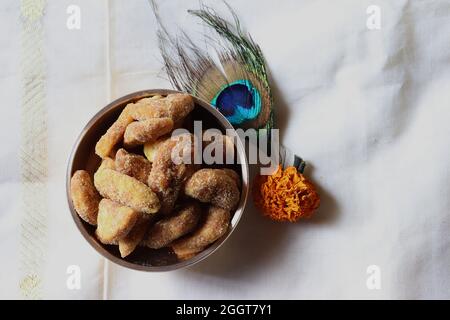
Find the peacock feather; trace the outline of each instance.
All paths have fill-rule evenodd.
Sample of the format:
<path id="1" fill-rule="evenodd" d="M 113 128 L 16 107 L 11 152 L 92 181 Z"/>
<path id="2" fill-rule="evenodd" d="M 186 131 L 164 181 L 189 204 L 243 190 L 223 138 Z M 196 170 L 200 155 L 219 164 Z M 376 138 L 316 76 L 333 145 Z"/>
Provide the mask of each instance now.
<path id="1" fill-rule="evenodd" d="M 212 8 L 202 5 L 199 10 L 188 10 L 189 14 L 198 18 L 207 26 L 219 35 L 220 43 L 205 35 L 205 41 L 208 47 L 218 54 L 215 61 L 204 47 L 203 49 L 196 45 L 187 34 L 183 32 L 177 37 L 171 36 L 164 26 L 159 16 L 155 2 L 151 1 L 159 25 L 158 38 L 161 53 L 167 74 L 174 87 L 179 90 L 188 92 L 208 102 L 219 110 L 235 127 L 261 129 L 271 129 L 273 125 L 273 101 L 265 61 L 261 50 L 248 33 L 244 32 L 237 16 L 230 6 L 227 6 L 233 18 L 232 24 L 219 16 Z"/>
<path id="2" fill-rule="evenodd" d="M 167 75 L 173 86 L 178 90 L 188 92 L 208 102 L 219 110 L 235 127 L 247 129 L 252 128 L 256 129 L 263 134 L 270 134 L 270 130 L 274 125 L 274 104 L 265 60 L 260 47 L 255 43 L 250 34 L 244 31 L 234 10 L 225 2 L 232 17 L 232 23 L 219 16 L 216 11 L 202 3 L 199 10 L 188 10 L 188 13 L 200 19 L 205 25 L 219 36 L 214 38 L 204 33 L 204 41 L 211 50 L 198 46 L 184 31 L 175 37 L 168 32 L 159 15 L 157 6 L 154 0 L 149 0 L 159 26 L 157 33 L 160 49 Z M 294 166 L 302 173 L 305 167 L 305 162 L 287 148 L 280 145 L 279 151 L 281 167 Z M 208 52 L 215 52 L 216 60 Z"/>

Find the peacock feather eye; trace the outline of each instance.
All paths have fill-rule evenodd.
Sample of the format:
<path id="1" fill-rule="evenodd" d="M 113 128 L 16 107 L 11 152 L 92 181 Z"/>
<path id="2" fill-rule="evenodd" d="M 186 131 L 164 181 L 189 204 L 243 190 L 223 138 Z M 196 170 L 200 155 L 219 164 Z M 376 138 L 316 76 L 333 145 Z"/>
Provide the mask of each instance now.
<path id="1" fill-rule="evenodd" d="M 261 101 L 261 96 L 257 89 L 252 84 L 249 80 L 241 79 L 225 85 L 221 89 L 211 101 L 211 104 L 217 108 L 230 122 L 232 124 L 238 126 L 247 121 L 255 119 L 260 114 L 262 102 Z"/>

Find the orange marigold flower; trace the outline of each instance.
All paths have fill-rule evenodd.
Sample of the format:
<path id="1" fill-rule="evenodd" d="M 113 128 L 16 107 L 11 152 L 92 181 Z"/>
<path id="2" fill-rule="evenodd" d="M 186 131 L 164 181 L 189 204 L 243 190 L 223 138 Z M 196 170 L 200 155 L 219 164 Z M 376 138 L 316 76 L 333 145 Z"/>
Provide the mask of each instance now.
<path id="1" fill-rule="evenodd" d="M 295 222 L 302 218 L 310 217 L 320 205 L 320 198 L 313 184 L 308 180 L 294 167 L 289 167 L 284 170 L 279 166 L 276 172 L 269 176 L 256 176 L 253 188 L 253 198 L 256 206 L 262 211 L 264 215 L 274 220 L 283 221 Z"/>

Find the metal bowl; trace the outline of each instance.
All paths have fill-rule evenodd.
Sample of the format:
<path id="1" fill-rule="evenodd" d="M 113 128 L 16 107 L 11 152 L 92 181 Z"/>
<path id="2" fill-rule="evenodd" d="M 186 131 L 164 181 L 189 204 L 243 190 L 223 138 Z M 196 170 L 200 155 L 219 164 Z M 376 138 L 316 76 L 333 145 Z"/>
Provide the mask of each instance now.
<path id="1" fill-rule="evenodd" d="M 116 264 L 132 269 L 144 271 L 170 271 L 191 266 L 205 259 L 218 249 L 227 239 L 235 229 L 244 211 L 249 189 L 249 170 L 244 147 L 230 123 L 219 111 L 206 102 L 194 97 L 195 107 L 191 114 L 194 120 L 202 120 L 203 128 L 216 128 L 224 131 L 226 130 L 236 137 L 236 153 L 238 162 L 235 166 L 236 171 L 241 174 L 242 184 L 241 197 L 238 207 L 234 213 L 228 233 L 219 239 L 206 249 L 192 258 L 184 261 L 179 261 L 170 249 L 155 250 L 138 246 L 134 252 L 124 259 L 120 257 L 118 246 L 104 245 L 97 240 L 94 233 L 96 228 L 88 224 L 79 217 L 74 209 L 71 199 L 70 190 L 70 179 L 76 170 L 84 169 L 93 174 L 99 166 L 101 160 L 94 152 L 96 142 L 116 119 L 125 106 L 140 99 L 156 95 L 165 95 L 178 92 L 172 90 L 157 89 L 136 92 L 115 100 L 98 112 L 87 124 L 75 142 L 68 164 L 66 178 L 66 191 L 68 203 L 73 220 L 84 237 L 97 252 Z"/>

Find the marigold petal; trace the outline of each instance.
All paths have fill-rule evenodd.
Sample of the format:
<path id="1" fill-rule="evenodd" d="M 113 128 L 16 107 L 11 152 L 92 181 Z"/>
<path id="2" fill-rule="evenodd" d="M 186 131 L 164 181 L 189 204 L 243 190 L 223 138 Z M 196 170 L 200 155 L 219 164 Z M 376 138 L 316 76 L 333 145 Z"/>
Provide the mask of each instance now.
<path id="1" fill-rule="evenodd" d="M 253 196 L 255 204 L 265 215 L 274 220 L 296 222 L 301 218 L 310 217 L 320 205 L 320 198 L 313 184 L 293 167 L 289 167 L 284 170 L 279 166 L 276 172 L 269 176 L 256 176 L 253 190 Z"/>

